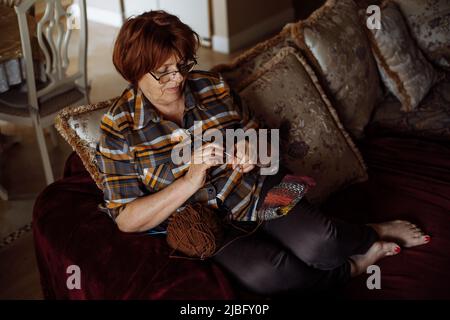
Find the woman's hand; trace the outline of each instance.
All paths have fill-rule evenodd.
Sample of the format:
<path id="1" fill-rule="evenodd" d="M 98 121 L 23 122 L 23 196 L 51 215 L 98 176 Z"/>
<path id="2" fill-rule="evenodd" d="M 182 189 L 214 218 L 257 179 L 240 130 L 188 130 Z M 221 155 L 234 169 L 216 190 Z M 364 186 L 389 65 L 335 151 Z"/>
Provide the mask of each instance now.
<path id="1" fill-rule="evenodd" d="M 233 170 L 237 169 L 241 172 L 245 173 L 249 172 L 255 168 L 255 164 L 251 160 L 251 155 L 254 154 L 257 156 L 256 151 L 254 148 L 255 146 L 251 145 L 245 138 L 236 143 L 235 148 L 236 146 L 236 152 L 235 159 L 232 166 Z"/>
<path id="2" fill-rule="evenodd" d="M 199 149 L 195 150 L 191 158 L 191 163 L 188 171 L 184 177 L 196 190 L 200 189 L 205 183 L 207 170 L 208 169 L 213 166 L 219 165 L 223 163 L 223 148 L 217 144 L 211 143 L 202 145 Z"/>

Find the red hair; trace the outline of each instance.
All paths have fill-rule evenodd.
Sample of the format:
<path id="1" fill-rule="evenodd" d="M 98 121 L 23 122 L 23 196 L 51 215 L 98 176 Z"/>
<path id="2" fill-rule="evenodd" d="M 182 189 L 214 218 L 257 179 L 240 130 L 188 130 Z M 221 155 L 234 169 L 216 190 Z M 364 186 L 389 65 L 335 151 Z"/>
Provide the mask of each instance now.
<path id="1" fill-rule="evenodd" d="M 138 16 L 128 19 L 121 28 L 115 42 L 113 53 L 113 62 L 115 67 L 122 77 L 134 85 L 147 73 L 158 68 L 174 54 L 180 59 L 193 59 L 198 48 L 199 38 L 198 34 L 192 30 L 189 26 L 181 22 L 179 18 L 164 11 L 149 11 Z"/>

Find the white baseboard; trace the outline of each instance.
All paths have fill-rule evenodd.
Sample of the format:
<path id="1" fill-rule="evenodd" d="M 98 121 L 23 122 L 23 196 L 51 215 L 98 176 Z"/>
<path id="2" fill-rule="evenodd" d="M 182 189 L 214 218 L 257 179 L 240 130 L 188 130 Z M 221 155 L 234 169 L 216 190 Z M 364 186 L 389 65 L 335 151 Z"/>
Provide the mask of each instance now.
<path id="1" fill-rule="evenodd" d="M 95 7 L 87 6 L 87 19 L 91 21 L 99 23 L 116 27 L 120 27 L 122 24 L 122 18 L 120 14 L 121 13 L 117 13 Z"/>
<path id="2" fill-rule="evenodd" d="M 235 50 L 256 42 L 269 34 L 281 29 L 284 25 L 295 20 L 295 13 L 293 7 L 286 10 L 277 14 L 230 37 L 213 35 L 212 40 L 212 46 L 214 51 L 225 53 L 229 53 Z"/>

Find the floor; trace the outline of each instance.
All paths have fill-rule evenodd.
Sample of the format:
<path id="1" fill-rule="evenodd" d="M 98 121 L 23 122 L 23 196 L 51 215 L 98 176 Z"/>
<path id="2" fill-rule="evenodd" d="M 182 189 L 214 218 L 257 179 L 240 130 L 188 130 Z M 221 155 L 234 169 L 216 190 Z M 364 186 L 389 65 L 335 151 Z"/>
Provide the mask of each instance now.
<path id="1" fill-rule="evenodd" d="M 33 205 L 37 195 L 46 185 L 40 156 L 35 137 L 33 128 L 15 125 L 0 121 L 0 133 L 9 137 L 11 143 L 7 150 L 0 154 L 0 185 L 7 189 L 9 201 L 0 200 L 0 299 L 41 299 L 42 295 L 39 283 L 39 276 L 35 260 L 32 233 L 27 231 L 32 218 Z M 114 40 L 119 29 L 99 24 L 89 23 L 88 77 L 91 84 L 91 91 L 90 98 L 91 102 L 97 102 L 119 95 L 127 84 L 115 70 L 110 59 Z M 70 146 L 58 135 L 59 142 L 56 147 L 51 142 L 49 132 L 46 132 L 47 143 L 54 172 L 56 179 L 61 176 L 66 158 L 72 151 Z M 206 48 L 199 48 L 199 69 L 206 70 L 217 64 L 230 61 L 239 52 L 229 55 L 216 53 Z M 7 236 L 9 240 L 18 238 L 11 244 L 4 240 Z"/>

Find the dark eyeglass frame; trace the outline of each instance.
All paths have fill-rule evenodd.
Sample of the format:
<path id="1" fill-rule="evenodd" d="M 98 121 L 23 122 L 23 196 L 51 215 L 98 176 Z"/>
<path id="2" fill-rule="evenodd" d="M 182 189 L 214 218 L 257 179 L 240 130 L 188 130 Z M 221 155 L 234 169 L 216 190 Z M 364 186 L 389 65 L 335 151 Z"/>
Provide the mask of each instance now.
<path id="1" fill-rule="evenodd" d="M 177 64 L 177 69 L 179 70 L 173 71 L 169 71 L 162 74 L 159 77 L 153 74 L 153 72 L 148 72 L 153 78 L 161 84 L 167 83 L 168 81 L 161 83 L 161 78 L 167 75 L 170 75 L 176 73 L 180 73 L 183 77 L 193 70 L 196 64 L 197 66 L 197 62 L 196 58 L 192 58 L 190 62 L 183 64 L 184 65 Z M 188 66 L 191 65 L 189 69 L 189 70 L 180 71 L 183 67 L 187 67 Z"/>

